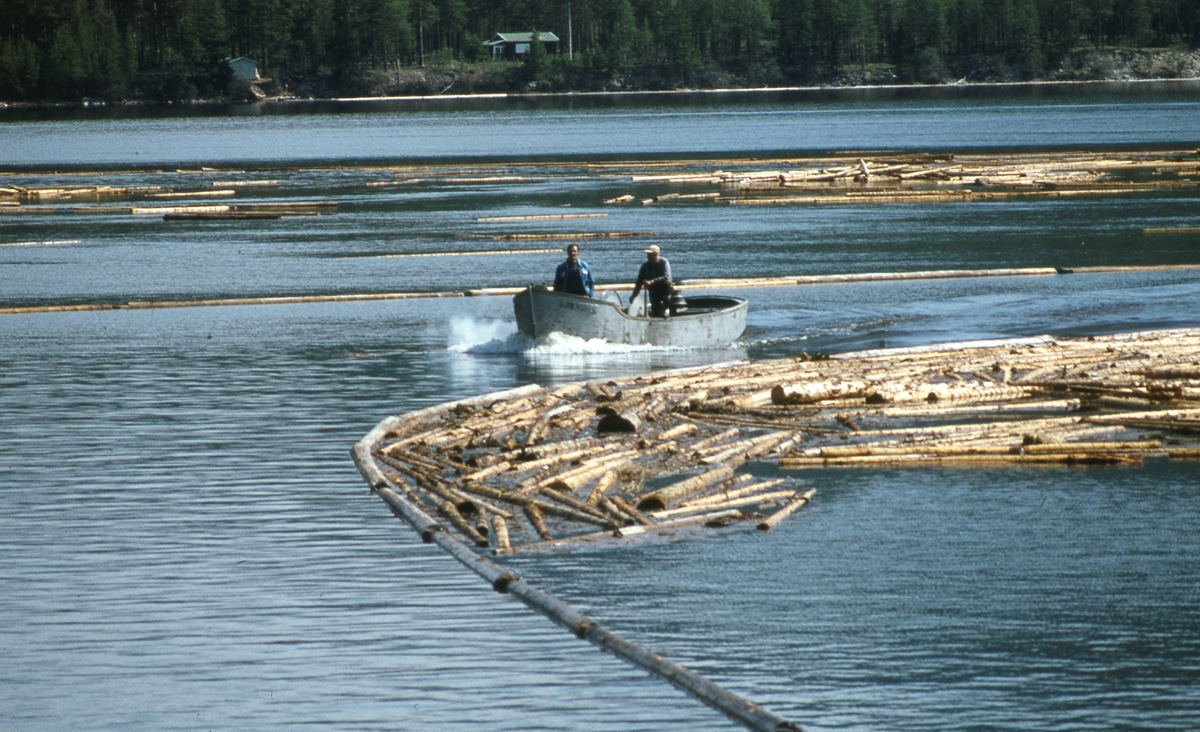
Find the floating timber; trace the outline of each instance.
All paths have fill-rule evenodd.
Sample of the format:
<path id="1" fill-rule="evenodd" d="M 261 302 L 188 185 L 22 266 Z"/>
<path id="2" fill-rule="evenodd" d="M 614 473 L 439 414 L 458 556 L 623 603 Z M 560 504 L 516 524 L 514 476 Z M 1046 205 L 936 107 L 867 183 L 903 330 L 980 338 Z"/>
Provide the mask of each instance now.
<path id="1" fill-rule="evenodd" d="M 1198 264 L 1121 266 L 1104 266 L 1069 268 L 1036 268 L 969 270 L 948 270 L 791 276 L 760 278 L 696 279 L 677 282 L 681 290 L 696 289 L 787 287 L 823 284 L 959 278 L 1075 275 L 1110 273 L 1189 271 L 1200 269 Z M 221 306 L 268 305 L 430 298 L 493 296 L 512 297 L 527 288 L 511 286 L 448 291 L 422 291 L 250 297 L 217 299 L 133 301 L 110 303 L 59 304 L 0 307 L 0 315 L 72 311 Z M 529 255 L 560 253 L 560 249 L 515 249 L 502 250 L 371 255 L 376 258 L 436 256 Z M 627 291 L 633 289 L 633 282 L 597 286 L 597 291 Z M 21 243 L 26 246 L 42 246 L 50 243 L 33 241 Z"/>
<path id="2" fill-rule="evenodd" d="M 1143 153 L 1096 153 L 1092 152 L 890 155 L 882 157 L 838 157 L 783 159 L 769 162 L 775 167 L 750 171 L 742 161 L 686 161 L 638 165 L 626 164 L 629 174 L 607 176 L 625 180 L 635 186 L 713 186 L 719 190 L 703 193 L 662 193 L 650 198 L 629 193 L 604 200 L 606 204 L 643 204 L 705 200 L 721 203 L 759 206 L 845 204 L 940 203 L 1076 196 L 1127 195 L 1162 189 L 1197 189 L 1200 183 L 1196 178 L 1197 150 L 1178 150 Z"/>
<path id="3" fill-rule="evenodd" d="M 259 212 L 248 212 L 229 211 L 225 212 L 185 212 L 167 213 L 163 215 L 164 220 L 226 220 L 261 219 L 276 220 L 282 217 L 281 213 Z"/>
<path id="4" fill-rule="evenodd" d="M 1141 465 L 1145 460 L 1200 457 L 1200 328 L 1068 340 L 1043 337 L 720 365 L 545 389 L 537 385 L 388 418 L 355 451 L 355 460 L 373 488 L 406 496 L 417 508 L 452 519 L 438 526 L 498 555 L 616 542 L 650 534 L 727 526 L 744 520 L 767 529 L 814 497 L 803 471 L 810 468 L 900 466 L 1006 467 L 1026 465 Z M 506 516 L 506 542 L 470 528 L 484 511 Z M 777 477 L 756 481 L 763 469 Z M 451 503 L 462 519 L 443 507 Z"/>
<path id="5" fill-rule="evenodd" d="M 479 552 L 503 556 L 522 551 L 550 551 L 639 540 L 654 534 L 716 530 L 745 522 L 766 533 L 813 500 L 817 490 L 796 479 L 796 472 L 814 468 L 1069 469 L 1100 465 L 1135 469 L 1147 460 L 1200 459 L 1200 328 L 1068 340 L 1040 337 L 714 365 L 548 389 L 534 385 L 438 405 L 383 420 L 354 447 L 351 455 L 376 496 L 422 536 L 492 584 L 587 640 L 671 682 L 751 729 L 778 732 L 800 727 L 662 657 L 621 638 Z M 632 431 L 601 427 L 617 414 Z"/>

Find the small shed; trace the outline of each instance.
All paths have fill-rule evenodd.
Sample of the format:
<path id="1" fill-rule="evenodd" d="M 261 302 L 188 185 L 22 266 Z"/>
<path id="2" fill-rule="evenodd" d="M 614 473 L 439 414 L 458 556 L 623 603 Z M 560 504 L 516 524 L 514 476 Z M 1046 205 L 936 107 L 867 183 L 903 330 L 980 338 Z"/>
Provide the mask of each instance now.
<path id="1" fill-rule="evenodd" d="M 520 33 L 498 33 L 491 39 L 483 43 L 489 48 L 494 59 L 516 59 L 528 54 L 533 40 L 534 32 L 524 32 Z M 550 32 L 537 32 L 538 38 L 548 54 L 555 55 L 559 52 L 560 39 L 554 34 Z"/>
<path id="2" fill-rule="evenodd" d="M 253 82 L 262 80 L 259 74 L 258 63 L 251 59 L 244 57 L 238 57 L 228 61 L 228 64 L 232 70 L 234 77 L 237 81 L 248 82 Z"/>

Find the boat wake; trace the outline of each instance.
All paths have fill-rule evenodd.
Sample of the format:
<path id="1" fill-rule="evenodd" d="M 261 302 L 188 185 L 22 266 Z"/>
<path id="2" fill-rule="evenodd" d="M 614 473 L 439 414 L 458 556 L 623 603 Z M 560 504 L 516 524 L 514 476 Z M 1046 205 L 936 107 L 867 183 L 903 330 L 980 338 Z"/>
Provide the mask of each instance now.
<path id="1" fill-rule="evenodd" d="M 546 338 L 532 339 L 516 331 L 516 324 L 510 321 L 479 320 L 467 317 L 452 319 L 448 350 L 461 353 L 480 355 L 523 355 L 530 360 L 575 355 L 612 355 L 677 352 L 695 350 L 681 347 L 644 345 L 616 344 L 600 339 L 585 339 L 552 331 Z"/>

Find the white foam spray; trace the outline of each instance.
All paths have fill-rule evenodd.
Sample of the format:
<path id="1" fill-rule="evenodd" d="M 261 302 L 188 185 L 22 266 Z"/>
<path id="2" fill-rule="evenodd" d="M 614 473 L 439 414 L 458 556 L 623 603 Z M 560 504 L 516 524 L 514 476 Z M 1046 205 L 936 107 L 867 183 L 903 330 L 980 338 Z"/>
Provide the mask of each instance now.
<path id="1" fill-rule="evenodd" d="M 513 321 L 491 320 L 481 320 L 466 316 L 460 316 L 451 319 L 448 341 L 448 350 L 464 353 L 498 354 L 511 353 L 520 353 L 528 347 L 530 340 L 516 332 L 516 325 Z"/>

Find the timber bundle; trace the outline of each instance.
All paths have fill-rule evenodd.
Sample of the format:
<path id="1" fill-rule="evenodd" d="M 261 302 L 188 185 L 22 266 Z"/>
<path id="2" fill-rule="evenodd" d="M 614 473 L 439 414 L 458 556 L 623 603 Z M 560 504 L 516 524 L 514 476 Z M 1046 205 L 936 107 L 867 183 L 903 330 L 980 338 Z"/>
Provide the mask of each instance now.
<path id="1" fill-rule="evenodd" d="M 795 159 L 777 161 L 778 167 L 762 170 L 714 170 L 694 173 L 689 167 L 628 175 L 629 182 L 640 185 L 717 186 L 720 190 L 701 193 L 664 193 L 645 199 L 629 193 L 609 200 L 605 203 L 656 203 L 697 200 L 744 205 L 827 203 L 913 203 L 1004 199 L 1008 198 L 1127 194 L 1156 189 L 1200 187 L 1200 151 L 1172 151 L 1133 155 L 1126 153 L 1072 153 L 961 155 L 914 154 L 879 157 Z"/>
<path id="2" fill-rule="evenodd" d="M 498 554 L 559 548 L 693 526 L 719 527 L 750 519 L 764 531 L 810 501 L 815 492 L 796 470 L 845 466 L 1141 465 L 1144 460 L 1200 458 L 1200 330 L 1179 330 L 1067 340 L 1042 337 L 1011 341 L 725 364 L 547 389 L 534 385 L 386 419 L 355 448 L 355 458 L 373 488 L 400 514 L 402 505 L 441 516 L 424 524 L 428 531 L 452 528 L 468 541 Z"/>

